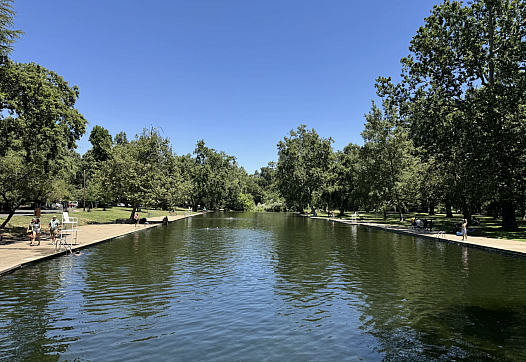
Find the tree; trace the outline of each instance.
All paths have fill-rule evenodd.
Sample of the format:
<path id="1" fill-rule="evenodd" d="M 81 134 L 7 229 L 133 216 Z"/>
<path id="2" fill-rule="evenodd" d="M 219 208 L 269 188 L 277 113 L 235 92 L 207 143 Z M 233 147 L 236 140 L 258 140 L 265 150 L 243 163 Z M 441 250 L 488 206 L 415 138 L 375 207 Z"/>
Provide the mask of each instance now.
<path id="1" fill-rule="evenodd" d="M 112 142 L 112 138 L 108 131 L 102 126 L 95 125 L 92 130 L 89 137 L 89 141 L 92 145 L 91 151 L 94 161 L 99 162 L 103 162 L 108 160 L 111 156 Z"/>
<path id="2" fill-rule="evenodd" d="M 127 138 L 127 136 L 125 132 L 118 132 L 120 133 L 116 134 L 114 140 L 115 144 L 121 145 L 128 144 L 129 142 Z"/>
<path id="3" fill-rule="evenodd" d="M 235 157 L 227 155 L 224 151 L 217 152 L 216 150 L 206 147 L 204 140 L 198 142 L 194 151 L 195 157 L 195 163 L 192 169 L 192 202 L 195 210 L 199 204 L 210 209 L 225 207 L 225 202 L 229 196 L 229 192 L 239 193 L 239 183 L 235 184 L 236 189 L 232 190 L 231 187 L 237 169 L 237 165 Z M 231 200 L 234 195 L 230 195 Z"/>
<path id="4" fill-rule="evenodd" d="M 358 186 L 358 178 L 360 147 L 351 143 L 344 147 L 344 151 L 337 151 L 335 155 L 335 159 L 330 170 L 326 190 L 324 193 L 325 200 L 331 209 L 338 209 L 341 215 L 350 210 L 357 210 L 359 203 L 359 198 L 357 194 Z"/>
<path id="5" fill-rule="evenodd" d="M 12 30 L 8 29 L 14 25 L 14 17 L 16 16 L 16 12 L 13 9 L 11 3 L 14 1 L 10 0 L 0 0 L 0 64 L 3 64 L 7 58 L 13 50 L 13 44 L 25 33 L 20 30 Z"/>
<path id="6" fill-rule="evenodd" d="M 486 200 L 499 200 L 503 215 L 502 226 L 506 229 L 516 228 L 515 213 L 516 202 L 524 186 L 526 126 L 524 109 L 526 92 L 526 3 L 518 0 L 477 0 L 465 6 L 456 1 L 447 1 L 433 8 L 432 12 L 410 43 L 411 55 L 403 59 L 402 82 L 396 86 L 392 86 L 387 78 L 379 78 L 377 85 L 380 95 L 390 95 L 399 102 L 402 111 L 410 124 L 415 144 L 425 148 L 440 160 L 450 153 L 455 156 L 458 169 L 466 172 L 453 178 L 461 189 L 456 195 L 467 195 L 469 199 L 461 202 L 467 207 L 463 212 L 469 216 L 470 200 L 478 200 L 478 195 L 484 195 Z"/>
<path id="7" fill-rule="evenodd" d="M 104 189 L 109 189 L 116 199 L 132 204 L 131 220 L 134 216 L 136 211 L 140 204 L 155 206 L 173 207 L 181 198 L 180 179 L 179 170 L 168 139 L 161 136 L 160 132 L 155 128 L 144 129 L 142 134 L 136 136 L 135 140 L 127 144 L 117 145 L 113 148 L 112 157 L 103 164 L 97 176 Z"/>
<path id="8" fill-rule="evenodd" d="M 371 111 L 365 117 L 367 121 L 362 136 L 364 140 L 364 145 L 362 149 L 362 157 L 367 185 L 369 190 L 368 196 L 375 206 L 381 208 L 384 212 L 393 207 L 400 213 L 400 221 L 404 220 L 403 214 L 411 201 L 416 200 L 420 186 L 420 174 L 419 170 L 420 160 L 416 157 L 415 150 L 407 132 L 398 122 L 398 113 L 396 108 L 384 101 L 383 112 L 373 102 Z"/>
<path id="9" fill-rule="evenodd" d="M 85 131 L 86 121 L 74 106 L 79 94 L 78 86 L 71 87 L 64 79 L 54 72 L 48 70 L 35 63 L 21 64 L 7 61 L 0 69 L 0 196 L 9 215 L 0 228 L 5 227 L 18 207 L 27 202 L 43 202 L 49 190 L 50 181 L 59 170 L 61 163 L 76 146 L 76 142 Z"/>
<path id="10" fill-rule="evenodd" d="M 315 211 L 315 206 L 313 200 L 316 194 L 320 192 L 325 181 L 329 170 L 332 156 L 332 138 L 326 139 L 320 138 L 314 129 L 308 131 L 305 125 L 300 125 L 296 131 L 292 130 L 289 132 L 290 137 L 286 137 L 277 144 L 278 150 L 277 176 L 278 186 L 281 194 L 285 199 L 288 207 L 293 206 L 302 213 L 306 206 L 310 206 L 313 211 Z"/>

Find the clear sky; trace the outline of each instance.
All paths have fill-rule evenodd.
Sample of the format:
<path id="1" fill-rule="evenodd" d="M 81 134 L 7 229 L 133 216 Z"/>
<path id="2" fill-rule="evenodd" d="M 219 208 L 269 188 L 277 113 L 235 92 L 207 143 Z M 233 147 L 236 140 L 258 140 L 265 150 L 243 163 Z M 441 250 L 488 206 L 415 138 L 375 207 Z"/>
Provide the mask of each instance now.
<path id="1" fill-rule="evenodd" d="M 369 112 L 372 100 L 378 101 L 374 86 L 377 76 L 399 76 L 401 68 L 399 59 L 409 54 L 409 43 L 437 0 L 317 0 L 151 0 L 147 1 L 129 0 L 15 0 L 14 6 L 17 16 L 14 29 L 22 29 L 26 34 L 16 44 L 12 59 L 19 62 L 36 62 L 64 77 L 69 83 L 81 87 L 77 107 L 89 122 L 87 133 L 78 143 L 81 155 L 91 147 L 88 137 L 93 126 L 100 125 L 114 135 L 124 130 L 130 140 L 145 127 L 160 127 L 178 155 L 192 153 L 198 140 L 204 139 L 207 146 L 236 157 L 239 164 L 251 173 L 277 158 L 276 144 L 301 124 L 314 129 L 324 138 L 332 137 L 334 149 L 342 150 L 349 142 L 363 144 L 360 134 L 363 129 L 364 114 Z"/>

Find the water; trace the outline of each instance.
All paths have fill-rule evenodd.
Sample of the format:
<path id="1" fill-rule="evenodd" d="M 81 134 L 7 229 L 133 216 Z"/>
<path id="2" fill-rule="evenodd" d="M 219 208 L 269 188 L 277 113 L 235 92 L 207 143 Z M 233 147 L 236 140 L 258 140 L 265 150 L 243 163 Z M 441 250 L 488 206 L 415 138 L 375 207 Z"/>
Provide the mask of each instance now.
<path id="1" fill-rule="evenodd" d="M 189 219 L 124 237 L 84 250 L 82 256 L 64 256 L 28 267 L 0 278 L 0 361 L 405 361 L 525 361 L 526 354 L 526 260 L 377 230 L 281 214 L 245 213 L 216 213 Z"/>

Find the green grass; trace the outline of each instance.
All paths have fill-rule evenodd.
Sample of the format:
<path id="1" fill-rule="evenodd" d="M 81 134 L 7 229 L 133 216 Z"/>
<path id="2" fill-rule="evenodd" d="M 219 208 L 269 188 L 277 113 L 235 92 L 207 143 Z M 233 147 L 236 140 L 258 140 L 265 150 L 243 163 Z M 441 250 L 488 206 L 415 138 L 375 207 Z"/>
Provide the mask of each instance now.
<path id="1" fill-rule="evenodd" d="M 129 218 L 131 214 L 132 208 L 124 207 L 110 207 L 105 210 L 102 208 L 97 208 L 90 211 L 82 211 L 82 208 L 69 210 L 69 215 L 78 218 L 79 226 L 88 224 L 111 223 L 115 222 L 116 219 L 122 219 Z M 13 216 L 4 230 L 0 230 L 0 234 L 13 235 L 25 235 L 25 231 L 34 216 Z M 140 218 L 149 217 L 165 216 L 171 214 L 167 211 L 146 209 L 142 209 L 138 213 Z M 42 214 L 40 218 L 43 230 L 47 230 L 48 224 L 54 214 L 60 221 L 62 212 L 57 209 L 57 212 L 52 214 Z M 176 208 L 175 212 L 184 213 L 188 209 L 180 208 Z M 0 218 L 0 224 L 4 222 L 6 218 Z"/>
<path id="2" fill-rule="evenodd" d="M 443 214 L 438 214 L 431 216 L 425 213 L 413 213 L 404 215 L 405 221 L 400 223 L 398 214 L 389 213 L 385 220 L 383 213 L 363 212 L 359 212 L 362 221 L 375 223 L 404 226 L 409 228 L 411 225 L 411 218 L 416 215 L 422 220 L 425 218 L 434 220 L 434 229 L 438 231 L 444 231 L 452 234 L 455 224 L 461 224 L 463 218 L 463 214 L 454 214 L 452 219 L 447 217 Z M 502 219 L 495 219 L 491 216 L 475 215 L 481 221 L 479 226 L 468 224 L 468 230 L 473 228 L 477 230 L 473 234 L 468 231 L 468 235 L 479 236 L 512 240 L 526 241 L 526 222 L 517 217 L 517 223 L 519 227 L 517 230 L 503 230 L 501 226 Z M 352 213 L 344 215 L 343 219 L 351 219 Z M 327 218 L 326 214 L 319 213 L 318 216 Z M 335 211 L 335 217 L 338 218 L 337 214 Z"/>

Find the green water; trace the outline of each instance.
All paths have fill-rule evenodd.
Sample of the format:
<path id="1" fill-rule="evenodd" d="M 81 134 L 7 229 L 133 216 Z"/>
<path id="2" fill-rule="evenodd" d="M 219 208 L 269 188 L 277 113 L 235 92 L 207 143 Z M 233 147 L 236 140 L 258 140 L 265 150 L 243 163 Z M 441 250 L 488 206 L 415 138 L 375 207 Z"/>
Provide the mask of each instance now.
<path id="1" fill-rule="evenodd" d="M 25 268 L 0 278 L 0 361 L 399 361 L 526 361 L 526 260 L 377 230 L 278 213 L 216 213 L 196 217 L 113 240 L 84 250 L 82 256 L 64 256 Z"/>

